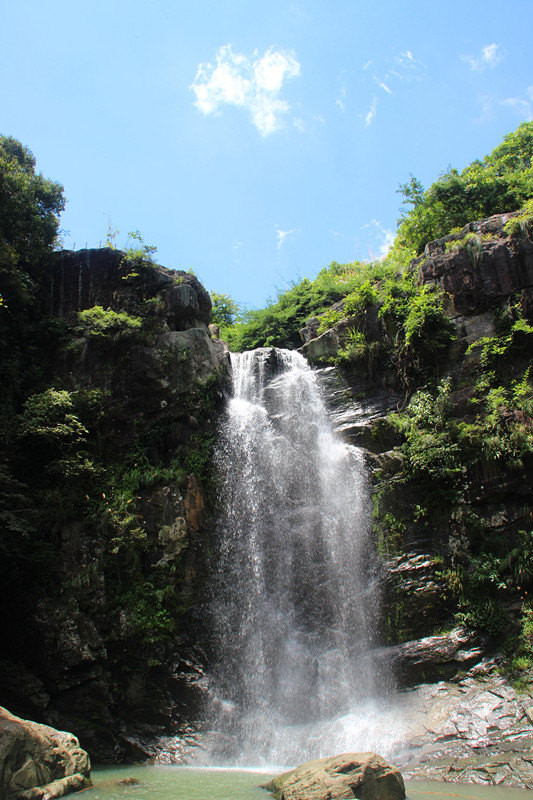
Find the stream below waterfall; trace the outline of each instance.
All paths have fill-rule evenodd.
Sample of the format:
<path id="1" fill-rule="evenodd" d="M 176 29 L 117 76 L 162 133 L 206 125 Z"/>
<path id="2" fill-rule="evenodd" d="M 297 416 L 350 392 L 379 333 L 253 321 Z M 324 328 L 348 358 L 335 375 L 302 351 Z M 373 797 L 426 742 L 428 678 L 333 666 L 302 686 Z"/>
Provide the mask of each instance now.
<path id="1" fill-rule="evenodd" d="M 223 769 L 202 769 L 182 767 L 146 767 L 130 766 L 97 769 L 92 772 L 94 787 L 83 792 L 87 800 L 156 800 L 271 800 L 272 795 L 259 787 L 273 777 L 272 773 Z M 407 800 L 446 800 L 450 798 L 463 798 L 467 800 L 525 800 L 532 792 L 513 788 L 445 783 L 430 781 L 407 781 L 406 786 Z M 119 783 L 128 778 L 135 778 L 139 784 L 133 785 Z"/>

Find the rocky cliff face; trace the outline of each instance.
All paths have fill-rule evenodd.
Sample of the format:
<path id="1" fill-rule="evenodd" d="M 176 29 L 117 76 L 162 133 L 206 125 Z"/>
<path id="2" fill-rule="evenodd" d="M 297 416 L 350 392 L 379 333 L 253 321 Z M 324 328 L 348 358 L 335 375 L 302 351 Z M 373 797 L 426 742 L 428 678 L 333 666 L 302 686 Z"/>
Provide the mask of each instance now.
<path id="1" fill-rule="evenodd" d="M 54 333 L 50 346 L 52 367 L 14 422 L 19 432 L 10 475 L 25 520 L 32 545 L 13 561 L 11 584 L 2 603 L 3 652 L 0 675 L 3 702 L 14 712 L 75 732 L 97 762 L 143 756 L 143 741 L 158 732 L 184 729 L 183 707 L 190 710 L 201 693 L 201 655 L 195 649 L 193 610 L 200 603 L 212 508 L 208 490 L 210 444 L 229 369 L 228 349 L 208 329 L 211 307 L 209 295 L 194 276 L 141 261 L 132 264 L 119 251 L 105 249 L 58 253 L 40 297 L 43 317 Z"/>
<path id="2" fill-rule="evenodd" d="M 506 305 L 518 292 L 526 315 L 533 313 L 533 243 L 527 235 L 509 235 L 506 231 L 506 225 L 518 215 L 514 213 L 496 215 L 485 220 L 468 224 L 459 232 L 428 244 L 423 255 L 416 263 L 420 283 L 437 285 L 447 294 L 449 315 L 460 325 L 462 321 L 465 327 L 462 332 L 470 341 L 479 338 L 479 331 L 496 307 Z M 490 326 L 485 334 L 489 336 Z"/>
<path id="3" fill-rule="evenodd" d="M 533 243 L 526 228 L 509 227 L 516 214 L 503 214 L 467 226 L 462 230 L 428 245 L 423 256 L 412 264 L 421 285 L 443 291 L 446 312 L 455 327 L 455 342 L 435 365 L 434 375 L 407 387 L 395 378 L 394 365 L 387 356 L 392 329 L 377 307 L 369 308 L 358 322 L 368 341 L 377 343 L 377 359 L 320 370 L 331 403 L 333 419 L 344 436 L 365 450 L 373 478 L 375 537 L 384 562 L 384 627 L 391 645 L 429 637 L 462 621 L 477 631 L 483 644 L 477 650 L 478 658 L 503 646 L 509 656 L 514 648 L 526 647 L 523 626 L 529 608 L 527 600 L 532 577 L 524 563 L 518 568 L 518 550 L 529 553 L 529 534 L 533 521 L 533 425 L 528 404 L 533 336 Z M 318 320 L 312 318 L 301 332 L 304 354 L 317 363 L 333 359 L 347 340 L 353 321 L 346 319 L 321 335 L 317 335 Z M 448 649 L 451 641 L 432 646 L 414 669 L 407 645 L 405 665 L 398 650 L 398 673 L 404 680 L 417 682 L 426 674 L 449 675 Z"/>

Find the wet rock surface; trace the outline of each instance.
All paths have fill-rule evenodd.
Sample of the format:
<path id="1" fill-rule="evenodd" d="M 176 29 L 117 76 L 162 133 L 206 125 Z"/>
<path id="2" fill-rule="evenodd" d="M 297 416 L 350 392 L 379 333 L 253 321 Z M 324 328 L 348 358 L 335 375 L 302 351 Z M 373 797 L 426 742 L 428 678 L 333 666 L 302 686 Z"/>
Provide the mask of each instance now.
<path id="1" fill-rule="evenodd" d="M 458 673 L 479 662 L 490 647 L 488 637 L 462 628 L 458 628 L 446 633 L 410 641 L 382 650 L 382 656 L 392 669 L 400 686 L 411 686 L 420 682 L 454 678 Z"/>
<path id="2" fill-rule="evenodd" d="M 363 800 L 403 800 L 406 794 L 401 772 L 378 755 L 371 753 L 348 753 L 329 758 L 324 758 L 309 762 L 277 777 L 263 787 L 272 793 L 277 800 L 328 800 L 356 798 Z"/>
<path id="3" fill-rule="evenodd" d="M 394 755 L 393 761 L 400 769 L 405 779 L 426 779 L 533 789 L 533 699 L 528 695 L 519 695 L 506 679 L 497 673 L 494 663 L 483 662 L 457 681 L 420 685 L 400 695 L 401 707 L 405 712 L 404 749 Z"/>

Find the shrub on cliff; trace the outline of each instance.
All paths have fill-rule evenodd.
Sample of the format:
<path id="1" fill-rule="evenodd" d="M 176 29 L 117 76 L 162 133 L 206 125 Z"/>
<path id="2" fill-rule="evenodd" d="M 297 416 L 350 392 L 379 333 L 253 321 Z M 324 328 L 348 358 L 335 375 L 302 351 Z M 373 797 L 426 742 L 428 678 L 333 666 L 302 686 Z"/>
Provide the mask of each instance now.
<path id="1" fill-rule="evenodd" d="M 78 320 L 85 336 L 92 337 L 98 337 L 111 336 L 120 337 L 129 336 L 139 331 L 142 326 L 142 321 L 140 317 L 134 317 L 124 312 L 117 312 L 111 309 L 104 309 L 100 306 L 95 307 L 78 312 Z"/>
<path id="2" fill-rule="evenodd" d="M 501 144 L 482 160 L 476 160 L 461 172 L 453 168 L 444 173 L 426 191 L 418 180 L 412 176 L 409 182 L 401 185 L 399 191 L 404 197 L 404 203 L 411 208 L 401 216 L 399 223 L 397 242 L 402 246 L 412 247 L 420 254 L 428 242 L 445 236 L 454 228 L 499 213 L 517 210 L 529 199 L 533 197 L 533 122 L 525 122 L 515 131 L 505 136 Z"/>

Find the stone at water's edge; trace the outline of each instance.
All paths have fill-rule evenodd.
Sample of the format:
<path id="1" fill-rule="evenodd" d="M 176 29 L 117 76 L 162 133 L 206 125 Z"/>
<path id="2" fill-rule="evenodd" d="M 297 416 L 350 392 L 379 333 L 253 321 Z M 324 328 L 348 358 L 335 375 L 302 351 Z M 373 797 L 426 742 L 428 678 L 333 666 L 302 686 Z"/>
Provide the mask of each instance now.
<path id="1" fill-rule="evenodd" d="M 56 730 L 48 726 L 22 719 L 13 715 L 5 709 L 0 707 L 0 800 L 49 800 L 91 786 L 89 756 L 79 745 L 77 738 L 69 733 Z"/>
<path id="2" fill-rule="evenodd" d="M 276 800 L 349 800 L 354 797 L 360 800 L 403 800 L 405 796 L 404 781 L 398 769 L 388 763 L 380 756 L 373 753 L 349 753 L 311 761 L 277 777 L 262 787 L 273 793 Z"/>

